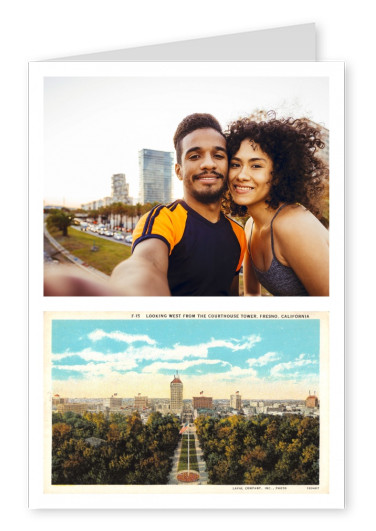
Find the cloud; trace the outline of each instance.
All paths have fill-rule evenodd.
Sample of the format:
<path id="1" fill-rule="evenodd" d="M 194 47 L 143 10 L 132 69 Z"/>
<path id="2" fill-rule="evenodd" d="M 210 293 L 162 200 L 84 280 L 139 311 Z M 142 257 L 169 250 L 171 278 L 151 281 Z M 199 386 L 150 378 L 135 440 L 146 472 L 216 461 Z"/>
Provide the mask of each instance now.
<path id="1" fill-rule="evenodd" d="M 212 349 L 226 349 L 234 352 L 249 349 L 262 340 L 258 335 L 244 336 L 240 339 L 218 339 L 212 338 L 208 341 L 194 345 L 182 345 L 178 343 L 166 348 L 158 346 L 156 341 L 145 335 L 132 335 L 116 331 L 109 333 L 98 329 L 89 334 L 90 339 L 95 342 L 107 338 L 126 343 L 124 350 L 119 352 L 101 352 L 97 349 L 86 348 L 81 351 L 52 354 L 53 368 L 58 371 L 67 378 L 67 372 L 73 374 L 79 374 L 87 380 L 91 378 L 101 378 L 136 370 L 141 374 L 157 374 L 160 370 L 183 371 L 196 366 L 208 374 L 204 367 L 215 366 L 227 367 L 231 369 L 221 375 L 225 379 L 232 379 L 237 377 L 256 376 L 256 372 L 250 365 L 261 365 L 271 361 L 272 352 L 249 363 L 250 367 L 245 369 L 233 367 L 230 362 L 217 359 L 208 359 Z M 150 364 L 141 371 L 138 367 L 146 362 Z M 144 341 L 145 345 L 133 345 L 137 341 Z"/>
<path id="2" fill-rule="evenodd" d="M 253 334 L 253 335 L 245 337 L 244 337 L 240 340 L 233 340 L 238 342 L 235 346 L 234 344 L 233 350 L 237 351 L 239 350 L 252 349 L 256 343 L 258 343 L 262 340 L 261 336 Z"/>
<path id="3" fill-rule="evenodd" d="M 233 366 L 229 371 L 220 374 L 220 379 L 224 381 L 227 380 L 231 380 L 239 378 L 243 378 L 248 377 L 257 378 L 257 371 L 251 368 L 249 368 L 243 369 L 237 366 Z"/>
<path id="4" fill-rule="evenodd" d="M 143 373 L 157 373 L 160 369 L 176 370 L 180 370 L 182 371 L 194 366 L 201 365 L 212 365 L 231 366 L 231 364 L 227 362 L 220 360 L 188 360 L 177 363 L 161 362 L 155 362 L 148 366 L 143 369 Z"/>
<path id="5" fill-rule="evenodd" d="M 306 354 L 301 354 L 296 360 L 278 364 L 273 367 L 270 371 L 270 375 L 274 377 L 279 376 L 277 377 L 282 377 L 284 372 L 294 370 L 297 368 L 302 367 L 309 365 L 318 364 L 315 360 L 306 359 Z"/>
<path id="6" fill-rule="evenodd" d="M 116 341 L 123 342 L 130 344 L 136 342 L 144 342 L 151 345 L 155 345 L 157 342 L 146 335 L 134 334 L 128 334 L 123 332 L 117 331 L 112 332 L 108 333 L 100 329 L 96 329 L 96 330 L 88 334 L 89 339 L 95 342 L 107 338 L 112 339 Z"/>
<path id="7" fill-rule="evenodd" d="M 55 366 L 57 366 L 57 362 L 68 358 L 77 357 L 87 362 L 112 362 L 121 361 L 127 359 L 131 360 L 134 362 L 133 358 L 127 355 L 127 352 L 112 353 L 105 353 L 91 350 L 90 347 L 79 352 L 67 352 L 59 354 L 52 354 L 52 361 Z"/>
<path id="8" fill-rule="evenodd" d="M 197 358 L 204 359 L 208 357 L 210 349 L 219 348 L 228 349 L 234 352 L 252 348 L 257 342 L 262 341 L 260 337 L 255 335 L 247 336 L 240 339 L 220 340 L 212 338 L 210 341 L 193 345 L 182 345 L 177 343 L 170 347 L 160 347 L 155 340 L 146 335 L 136 335 L 128 334 L 116 331 L 110 333 L 104 332 L 101 328 L 89 333 L 89 337 L 93 342 L 97 342 L 104 338 L 108 338 L 127 343 L 127 348 L 122 352 L 114 354 L 104 353 L 88 348 L 78 352 L 68 352 L 52 354 L 53 361 L 57 361 L 74 356 L 78 356 L 86 361 L 107 361 L 116 357 L 126 356 L 138 361 L 147 360 L 164 361 L 173 360 L 182 361 L 188 358 Z M 147 345 L 137 346 L 132 344 L 136 342 L 143 342 Z"/>
<path id="9" fill-rule="evenodd" d="M 276 361 L 281 358 L 280 357 L 276 352 L 269 352 L 257 358 L 251 358 L 247 360 L 247 362 L 250 367 L 255 366 L 264 366 L 274 361 Z"/>
<path id="10" fill-rule="evenodd" d="M 122 359 L 118 361 L 111 361 L 103 363 L 98 363 L 90 362 L 84 365 L 76 364 L 78 365 L 58 365 L 53 368 L 57 370 L 69 371 L 73 373 L 78 373 L 89 378 L 102 377 L 107 377 L 112 374 L 117 373 L 127 372 L 133 369 L 137 366 L 133 360 Z"/>

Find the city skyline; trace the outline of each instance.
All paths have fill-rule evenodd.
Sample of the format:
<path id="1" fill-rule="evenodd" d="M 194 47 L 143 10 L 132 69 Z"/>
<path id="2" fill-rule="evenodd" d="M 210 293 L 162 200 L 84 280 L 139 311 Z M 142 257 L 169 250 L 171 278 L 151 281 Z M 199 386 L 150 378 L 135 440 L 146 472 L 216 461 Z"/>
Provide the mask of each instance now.
<path id="1" fill-rule="evenodd" d="M 326 76 L 292 77 L 267 77 L 253 76 L 251 72 L 248 77 L 230 77 L 213 76 L 191 77 L 46 77 L 44 83 L 44 203 L 76 207 L 108 195 L 110 176 L 117 173 L 125 173 L 131 197 L 137 200 L 139 196 L 138 152 L 143 149 L 170 152 L 174 151 L 172 139 L 177 126 L 184 117 L 195 112 L 207 112 L 213 114 L 224 128 L 233 120 L 251 113 L 259 109 L 277 111 L 277 116 L 307 117 L 329 129 L 329 82 Z M 173 182 L 173 198 L 182 197 L 181 183 L 174 177 Z"/>
<path id="2" fill-rule="evenodd" d="M 237 391 L 245 398 L 264 399 L 303 399 L 314 389 L 319 397 L 320 366 L 320 319 L 294 320 L 228 320 L 224 319 L 166 320 L 69 320 L 53 319 L 51 337 L 51 393 L 66 397 L 85 398 L 109 397 L 115 393 L 122 397 L 131 397 L 140 394 L 153 398 L 167 398 L 170 393 L 170 384 L 177 372 L 184 386 L 183 399 L 189 399 L 202 393 L 215 399 L 226 398 Z"/>

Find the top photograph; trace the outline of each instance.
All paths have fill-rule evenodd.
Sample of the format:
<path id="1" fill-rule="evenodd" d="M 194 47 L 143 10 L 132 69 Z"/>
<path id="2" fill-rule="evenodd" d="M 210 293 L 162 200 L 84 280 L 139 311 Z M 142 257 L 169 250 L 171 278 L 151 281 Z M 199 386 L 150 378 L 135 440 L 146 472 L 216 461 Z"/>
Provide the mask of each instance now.
<path id="1" fill-rule="evenodd" d="M 44 296 L 131 296 L 226 297 L 241 296 L 284 297 L 329 297 L 330 169 L 329 165 L 330 123 L 330 78 L 323 75 L 252 75 L 252 63 L 241 63 L 238 74 L 222 74 L 223 63 L 219 63 L 215 75 L 192 75 L 190 70 L 174 76 L 172 67 L 160 75 L 49 75 L 43 77 L 43 218 Z"/>

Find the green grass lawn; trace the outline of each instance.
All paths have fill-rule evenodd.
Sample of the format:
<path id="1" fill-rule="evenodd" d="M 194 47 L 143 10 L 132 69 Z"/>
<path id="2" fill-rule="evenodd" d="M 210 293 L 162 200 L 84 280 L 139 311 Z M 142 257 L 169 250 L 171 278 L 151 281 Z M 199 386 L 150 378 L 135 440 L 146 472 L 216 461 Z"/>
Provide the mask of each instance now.
<path id="1" fill-rule="evenodd" d="M 131 247 L 126 245 L 120 244 L 113 241 L 98 237 L 90 233 L 79 231 L 69 226 L 68 231 L 68 237 L 63 237 L 61 231 L 51 229 L 50 234 L 66 249 L 72 254 L 82 260 L 89 265 L 108 275 L 110 275 L 115 266 L 122 261 L 130 257 L 131 253 Z M 93 244 L 98 250 L 92 252 Z"/>
<path id="2" fill-rule="evenodd" d="M 178 472 L 188 469 L 188 435 L 183 434 L 183 440 L 182 444 L 181 453 L 178 466 Z M 189 456 L 190 461 L 189 466 L 189 470 L 199 471 L 195 446 L 194 436 L 190 433 L 189 440 Z"/>

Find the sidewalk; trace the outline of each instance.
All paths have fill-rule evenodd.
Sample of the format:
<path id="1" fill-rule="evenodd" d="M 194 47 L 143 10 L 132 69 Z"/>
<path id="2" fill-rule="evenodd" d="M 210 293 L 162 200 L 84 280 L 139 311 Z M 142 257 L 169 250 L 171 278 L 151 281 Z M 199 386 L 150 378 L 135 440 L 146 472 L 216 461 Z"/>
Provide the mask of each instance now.
<path id="1" fill-rule="evenodd" d="M 182 443 L 182 439 L 181 439 L 174 453 L 174 455 L 172 459 L 173 461 L 173 465 L 170 473 L 169 480 L 167 484 L 170 485 L 178 485 L 179 483 L 177 479 L 178 467 L 180 456 Z"/>
<path id="2" fill-rule="evenodd" d="M 197 459 L 199 470 L 200 477 L 199 482 L 199 484 L 206 485 L 208 482 L 208 475 L 205 462 L 203 459 L 203 454 L 196 434 L 196 430 L 192 433 L 194 434 L 196 450 Z"/>

